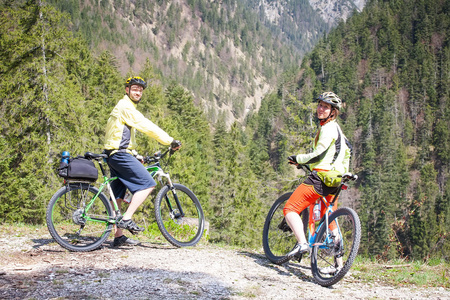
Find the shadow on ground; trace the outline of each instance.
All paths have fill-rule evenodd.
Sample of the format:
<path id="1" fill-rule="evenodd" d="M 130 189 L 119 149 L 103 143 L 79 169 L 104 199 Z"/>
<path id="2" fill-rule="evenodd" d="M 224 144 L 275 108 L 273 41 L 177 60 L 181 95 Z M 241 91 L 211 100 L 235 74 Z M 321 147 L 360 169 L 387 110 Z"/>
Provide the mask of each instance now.
<path id="1" fill-rule="evenodd" d="M 274 264 L 262 254 L 254 253 L 246 251 L 242 251 L 238 254 L 243 255 L 250 257 L 259 265 L 270 269 L 276 271 L 279 275 L 290 276 L 295 276 L 302 281 L 317 284 L 310 272 L 311 268 L 309 265 L 309 259 L 299 261 L 297 260 L 292 260 L 284 264 L 280 265 Z M 333 289 L 333 286 L 328 288 Z"/>

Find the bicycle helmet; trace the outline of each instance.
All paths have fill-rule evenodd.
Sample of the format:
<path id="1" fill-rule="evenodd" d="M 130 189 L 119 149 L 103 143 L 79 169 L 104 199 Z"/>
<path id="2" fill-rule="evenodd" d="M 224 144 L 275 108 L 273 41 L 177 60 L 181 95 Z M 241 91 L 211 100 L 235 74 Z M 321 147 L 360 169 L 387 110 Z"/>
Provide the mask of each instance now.
<path id="1" fill-rule="evenodd" d="M 144 89 L 146 89 L 147 85 L 147 84 L 143 78 L 136 76 L 132 76 L 134 77 L 129 77 L 126 82 L 125 87 L 129 87 L 133 85 L 138 85 L 142 87 Z"/>
<path id="2" fill-rule="evenodd" d="M 338 110 L 341 109 L 342 103 L 341 99 L 335 94 L 332 92 L 325 92 L 318 96 L 317 100 L 320 101 L 322 101 L 331 105 Z"/>

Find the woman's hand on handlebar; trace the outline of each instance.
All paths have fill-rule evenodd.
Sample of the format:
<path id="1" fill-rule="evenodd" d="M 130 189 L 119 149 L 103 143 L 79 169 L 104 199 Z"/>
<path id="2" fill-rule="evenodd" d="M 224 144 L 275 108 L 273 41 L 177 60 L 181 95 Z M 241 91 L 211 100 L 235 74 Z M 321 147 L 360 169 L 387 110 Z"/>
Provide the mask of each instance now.
<path id="1" fill-rule="evenodd" d="M 292 155 L 288 157 L 288 163 L 296 166 L 298 168 L 296 169 L 301 169 L 303 165 L 299 164 L 296 160 L 297 155 L 296 157 L 296 155 Z"/>
<path id="2" fill-rule="evenodd" d="M 298 165 L 296 158 L 296 155 L 292 155 L 288 157 L 288 163 L 291 164 Z"/>

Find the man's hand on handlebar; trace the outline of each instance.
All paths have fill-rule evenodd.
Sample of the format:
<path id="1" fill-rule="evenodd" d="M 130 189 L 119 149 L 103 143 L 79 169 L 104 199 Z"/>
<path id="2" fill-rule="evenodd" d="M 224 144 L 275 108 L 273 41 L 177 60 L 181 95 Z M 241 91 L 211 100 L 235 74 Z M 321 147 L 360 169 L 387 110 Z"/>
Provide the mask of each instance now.
<path id="1" fill-rule="evenodd" d="M 171 144 L 170 145 L 170 152 L 173 153 L 181 148 L 182 143 L 180 142 L 182 141 L 177 140 L 173 140 Z"/>

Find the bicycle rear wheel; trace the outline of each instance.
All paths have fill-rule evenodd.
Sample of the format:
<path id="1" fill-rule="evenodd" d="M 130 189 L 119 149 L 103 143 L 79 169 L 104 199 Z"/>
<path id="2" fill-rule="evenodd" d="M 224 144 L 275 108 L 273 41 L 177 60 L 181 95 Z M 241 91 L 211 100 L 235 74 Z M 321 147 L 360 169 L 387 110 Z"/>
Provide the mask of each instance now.
<path id="1" fill-rule="evenodd" d="M 91 199 L 100 191 L 96 188 L 87 183 L 74 183 L 65 186 L 60 189 L 54 194 L 49 203 L 47 208 L 46 217 L 47 226 L 50 233 L 56 242 L 66 249 L 71 251 L 84 252 L 91 251 L 100 247 L 104 241 L 108 238 L 113 226 L 109 221 L 112 217 L 113 211 L 109 202 L 102 192 L 87 210 L 86 205 L 90 205 Z"/>
<path id="2" fill-rule="evenodd" d="M 329 216 L 329 221 L 330 227 L 334 221 L 338 229 L 333 231 L 328 230 L 328 235 L 325 224 L 321 223 L 316 237 L 311 256 L 311 270 L 314 277 L 319 284 L 323 286 L 330 286 L 336 283 L 344 277 L 351 267 L 356 256 L 359 248 L 361 236 L 361 227 L 359 218 L 356 212 L 349 208 L 343 208 L 338 209 Z"/>
<path id="3" fill-rule="evenodd" d="M 263 230 L 263 247 L 266 257 L 272 262 L 276 264 L 282 264 L 290 260 L 286 256 L 287 253 L 291 251 L 296 244 L 297 241 L 292 231 L 284 218 L 283 210 L 286 203 L 292 194 L 292 191 L 279 197 L 272 206 L 266 218 Z M 305 230 L 307 228 L 308 220 L 308 209 L 305 209 L 301 214 L 304 227 Z M 302 254 L 300 254 L 295 257 L 300 262 L 302 258 Z"/>
<path id="4" fill-rule="evenodd" d="M 186 187 L 180 184 L 173 184 L 174 188 L 170 189 L 167 185 L 160 190 L 155 200 L 155 215 L 158 226 L 163 236 L 174 246 L 179 247 L 193 246 L 199 242 L 203 233 L 205 224 L 204 214 L 200 203 L 194 193 Z M 180 205 L 177 204 L 177 200 Z"/>

